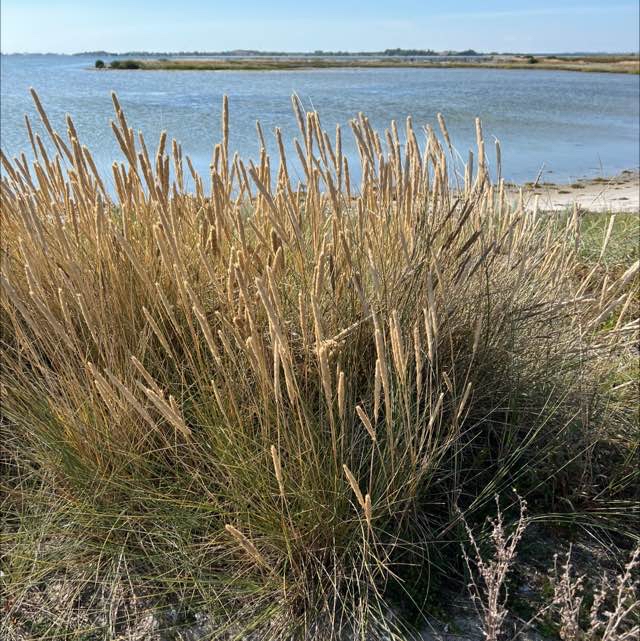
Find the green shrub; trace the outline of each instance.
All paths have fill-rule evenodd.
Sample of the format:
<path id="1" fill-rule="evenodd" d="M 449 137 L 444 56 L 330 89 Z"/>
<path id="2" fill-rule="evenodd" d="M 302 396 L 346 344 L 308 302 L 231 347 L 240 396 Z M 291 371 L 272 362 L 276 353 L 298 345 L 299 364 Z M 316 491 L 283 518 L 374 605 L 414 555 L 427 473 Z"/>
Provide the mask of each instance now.
<path id="1" fill-rule="evenodd" d="M 119 69 L 132 70 L 139 69 L 142 67 L 138 61 L 132 60 L 126 59 L 128 60 L 115 60 L 110 63 L 110 67 L 113 69 Z"/>
<path id="2" fill-rule="evenodd" d="M 105 64 L 103 60 L 99 59 L 95 61 L 95 68 L 100 69 L 101 69 L 105 68 Z"/>

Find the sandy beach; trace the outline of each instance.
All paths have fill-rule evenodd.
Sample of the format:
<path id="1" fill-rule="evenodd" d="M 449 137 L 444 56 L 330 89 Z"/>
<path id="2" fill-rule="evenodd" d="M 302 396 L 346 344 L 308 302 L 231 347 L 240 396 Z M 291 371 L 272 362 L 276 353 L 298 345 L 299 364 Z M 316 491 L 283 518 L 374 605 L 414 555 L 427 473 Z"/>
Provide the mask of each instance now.
<path id="1" fill-rule="evenodd" d="M 526 207 L 534 207 L 535 198 L 538 198 L 538 209 L 548 211 L 562 211 L 576 204 L 579 208 L 590 211 L 607 212 L 640 212 L 640 172 L 636 170 L 627 170 L 613 177 L 602 178 L 582 179 L 570 184 L 541 183 L 537 184 L 527 183 L 523 186 Z M 519 188 L 511 187 L 511 193 L 514 199 L 518 197 Z"/>

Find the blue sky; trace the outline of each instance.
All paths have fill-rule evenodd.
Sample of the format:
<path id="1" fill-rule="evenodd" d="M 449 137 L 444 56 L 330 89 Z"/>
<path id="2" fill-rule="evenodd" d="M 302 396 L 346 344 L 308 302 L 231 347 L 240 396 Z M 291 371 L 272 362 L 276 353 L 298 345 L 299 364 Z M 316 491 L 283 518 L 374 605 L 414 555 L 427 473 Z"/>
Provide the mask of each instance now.
<path id="1" fill-rule="evenodd" d="M 176 51 L 181 50 L 223 50 L 241 48 L 294 51 L 325 50 L 376 50 L 395 47 L 445 49 L 472 48 L 483 51 L 555 52 L 566 51 L 637 51 L 639 47 L 639 0 L 539 0 L 535 1 L 497 0 L 482 2 L 475 0 L 372 0 L 356 2 L 345 0 L 322 0 L 315 2 L 300 0 L 140 0 L 127 2 L 123 0 L 1 0 L 1 47 L 2 52 L 45 51 L 66 53 L 87 50 L 125 51 L 130 50 Z"/>

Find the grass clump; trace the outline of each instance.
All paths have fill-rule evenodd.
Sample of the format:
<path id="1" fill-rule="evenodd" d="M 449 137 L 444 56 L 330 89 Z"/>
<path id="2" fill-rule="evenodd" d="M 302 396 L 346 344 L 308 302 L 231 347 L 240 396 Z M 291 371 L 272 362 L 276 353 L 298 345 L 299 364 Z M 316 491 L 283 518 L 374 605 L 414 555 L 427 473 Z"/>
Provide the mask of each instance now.
<path id="1" fill-rule="evenodd" d="M 275 130 L 280 156 L 247 163 L 229 152 L 227 101 L 223 107 L 222 140 L 215 148 L 209 177 L 198 176 L 179 144 L 162 134 L 153 155 L 141 133 L 135 137 L 115 96 L 113 129 L 126 161 L 113 164 L 114 198 L 69 119 L 67 140 L 54 131 L 34 91 L 43 124 L 57 153 L 53 157 L 29 125 L 35 161 L 2 158 L 2 386 L 7 478 L 5 582 L 14 612 L 36 582 L 63 575 L 80 595 L 85 585 L 127 585 L 161 605 L 179 604 L 182 612 L 206 611 L 213 619 L 212 637 L 251 632 L 265 639 L 403 636 L 403 623 L 390 615 L 395 602 L 411 603 L 422 613 L 425 583 L 461 568 L 459 547 L 450 543 L 465 536 L 462 518 L 483 517 L 496 495 L 517 486 L 532 510 L 555 509 L 566 500 L 583 516 L 625 530 L 631 471 L 609 488 L 591 454 L 598 441 L 625 448 L 608 433 L 609 382 L 617 354 L 627 351 L 637 325 L 627 315 L 638 264 L 594 291 L 596 271 L 582 273 L 576 242 L 581 220 L 574 215 L 558 230 L 556 220 L 510 209 L 503 185 L 490 184 L 479 121 L 477 172 L 467 169 L 458 190 L 451 190 L 447 152 L 430 129 L 422 146 L 408 118 L 403 144 L 395 122 L 382 140 L 362 114 L 351 123 L 361 160 L 361 182 L 357 188 L 343 152 L 341 129 L 332 141 L 317 116 L 293 101 L 301 135 L 294 145 L 304 174 L 304 184 L 293 184 L 280 132 Z M 98 627 L 113 637 L 127 614 L 112 602 Z M 63 616 L 43 624 L 61 631 Z"/>
<path id="2" fill-rule="evenodd" d="M 114 60 L 110 62 L 109 66 L 111 69 L 132 70 L 136 70 L 142 68 L 141 63 L 135 60 L 126 59 L 128 60 Z"/>

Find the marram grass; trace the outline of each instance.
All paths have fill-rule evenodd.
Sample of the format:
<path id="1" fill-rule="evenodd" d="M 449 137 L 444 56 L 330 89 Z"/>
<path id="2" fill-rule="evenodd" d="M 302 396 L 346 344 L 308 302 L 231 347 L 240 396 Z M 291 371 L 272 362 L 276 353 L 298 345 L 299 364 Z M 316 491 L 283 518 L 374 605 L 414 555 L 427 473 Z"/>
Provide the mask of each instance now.
<path id="1" fill-rule="evenodd" d="M 137 592 L 211 613 L 216 635 L 252 633 L 262 639 L 406 638 L 403 619 L 390 615 L 410 603 L 419 612 L 428 580 L 457 566 L 449 543 L 462 533 L 460 509 L 469 517 L 512 487 L 546 509 L 557 509 L 559 500 L 593 495 L 606 521 L 622 511 L 606 504 L 614 490 L 597 476 L 591 457 L 595 444 L 606 437 L 610 381 L 638 326 L 630 316 L 638 264 L 610 279 L 580 263 L 578 211 L 564 223 L 508 203 L 502 183 L 491 185 L 479 122 L 476 166 L 450 176 L 449 151 L 430 129 L 416 133 L 409 118 L 401 135 L 394 123 L 382 139 L 362 114 L 350 123 L 360 157 L 359 184 L 353 184 L 339 128 L 334 138 L 293 98 L 300 134 L 294 146 L 304 173 L 303 183 L 292 182 L 279 130 L 275 132 L 280 156 L 269 158 L 263 146 L 257 165 L 230 154 L 227 100 L 223 106 L 223 141 L 215 146 L 209 176 L 198 176 L 179 144 L 162 135 L 155 151 L 130 127 L 116 98 L 113 131 L 125 155 L 110 177 L 101 176 L 68 117 L 66 137 L 54 131 L 34 91 L 47 145 L 27 119 L 34 160 L 2 158 L 2 383 L 6 470 L 5 587 L 16 609 L 33 581 L 46 580 L 49 572 L 79 571 L 87 582 L 125 580 Z M 64 636 L 64 624 L 55 620 L 47 634 Z M 630 482 L 623 472 L 615 492 Z"/>

